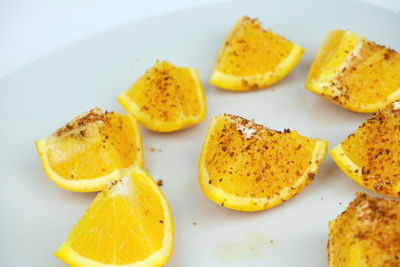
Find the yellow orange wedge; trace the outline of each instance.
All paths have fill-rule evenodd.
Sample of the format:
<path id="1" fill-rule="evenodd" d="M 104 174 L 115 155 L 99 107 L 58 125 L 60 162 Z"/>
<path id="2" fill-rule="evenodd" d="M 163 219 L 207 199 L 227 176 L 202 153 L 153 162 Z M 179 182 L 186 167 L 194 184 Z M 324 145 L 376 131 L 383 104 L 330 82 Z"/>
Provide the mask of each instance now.
<path id="1" fill-rule="evenodd" d="M 291 198 L 300 192 L 314 177 L 318 170 L 319 166 L 326 154 L 328 145 L 326 141 L 313 139 L 301 136 L 295 131 L 289 131 L 279 132 L 234 115 L 225 114 L 213 117 L 203 146 L 199 162 L 199 183 L 204 194 L 211 200 L 222 206 L 243 211 L 254 211 L 267 209 L 275 206 Z"/>
<path id="2" fill-rule="evenodd" d="M 356 131 L 350 135 L 340 144 L 333 148 L 330 152 L 334 160 L 342 170 L 347 175 L 361 185 L 376 192 L 389 196 L 400 196 L 400 137 L 399 133 L 400 129 L 400 102 L 396 101 L 371 116 L 366 122 L 362 123 Z"/>
<path id="3" fill-rule="evenodd" d="M 400 98 L 400 56 L 397 52 L 393 50 L 370 41 L 355 33 L 347 30 L 336 30 L 328 33 L 324 42 L 320 48 L 316 56 L 309 72 L 306 83 L 306 89 L 324 97 L 324 98 L 349 110 L 357 112 L 374 112 L 395 100 Z"/>
<path id="4" fill-rule="evenodd" d="M 263 88 L 273 84 L 285 77 L 296 65 L 304 53 L 304 49 L 298 45 L 293 43 L 281 36 L 269 30 L 266 31 L 262 28 L 259 19 L 254 19 L 244 16 L 238 20 L 228 35 L 218 54 L 216 63 L 210 79 L 211 84 L 226 90 L 242 91 Z"/>
<path id="5" fill-rule="evenodd" d="M 399 266 L 400 256 L 400 226 L 399 222 L 400 212 L 400 202 L 396 200 L 391 200 L 383 198 L 372 197 L 365 194 L 358 193 L 356 199 L 350 203 L 346 210 L 335 219 L 329 223 L 328 258 L 328 267 L 376 267 Z"/>
<path id="6" fill-rule="evenodd" d="M 142 76 L 126 91 L 121 94 L 117 99 L 124 109 L 133 115 L 142 124 L 146 127 L 154 131 L 161 132 L 169 132 L 179 130 L 193 125 L 202 121 L 206 114 L 206 104 L 204 92 L 196 69 L 181 67 L 177 67 L 170 63 L 165 61 L 157 61 L 155 65 L 151 68 Z"/>
<path id="7" fill-rule="evenodd" d="M 159 187 L 147 173 L 139 168 L 135 167 L 126 172 L 124 176 L 108 183 L 108 187 L 104 191 L 100 192 L 77 224 L 72 230 L 68 237 L 55 254 L 61 260 L 73 267 L 106 267 L 127 266 L 131 267 L 162 266 L 168 261 L 172 253 L 174 240 L 174 229 L 172 217 L 168 204 Z"/>
<path id="8" fill-rule="evenodd" d="M 47 138 L 36 141 L 36 146 L 45 172 L 52 181 L 62 188 L 73 191 L 88 192 L 101 190 L 109 180 L 113 180 L 119 176 L 121 172 L 133 166 L 144 167 L 142 142 L 137 123 L 133 117 L 129 115 L 124 115 L 113 112 L 107 112 L 103 113 L 98 107 L 79 116 L 52 134 Z"/>

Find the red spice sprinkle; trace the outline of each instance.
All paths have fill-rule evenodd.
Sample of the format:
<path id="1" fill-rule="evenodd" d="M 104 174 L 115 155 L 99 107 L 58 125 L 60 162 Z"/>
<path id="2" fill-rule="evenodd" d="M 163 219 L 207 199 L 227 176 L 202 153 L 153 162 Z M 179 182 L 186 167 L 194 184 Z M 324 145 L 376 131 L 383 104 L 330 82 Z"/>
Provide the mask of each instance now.
<path id="1" fill-rule="evenodd" d="M 91 123 L 94 123 L 100 121 L 107 122 L 107 117 L 103 116 L 109 112 L 107 112 L 103 114 L 100 108 L 95 108 L 84 114 L 82 115 L 75 118 L 75 119 L 68 123 L 63 127 L 57 130 L 55 133 L 56 136 L 61 136 L 61 135 L 79 127 L 83 127 Z M 82 131 L 79 133 L 83 136 L 86 134 Z"/>
<path id="2" fill-rule="evenodd" d="M 163 184 L 163 180 L 161 179 L 160 178 L 157 182 L 158 186 L 162 186 Z"/>

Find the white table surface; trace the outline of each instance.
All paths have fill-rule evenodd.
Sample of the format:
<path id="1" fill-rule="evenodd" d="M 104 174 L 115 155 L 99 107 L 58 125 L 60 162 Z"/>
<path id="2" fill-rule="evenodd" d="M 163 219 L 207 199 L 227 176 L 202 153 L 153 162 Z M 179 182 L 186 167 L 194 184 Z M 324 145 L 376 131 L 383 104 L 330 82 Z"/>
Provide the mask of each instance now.
<path id="1" fill-rule="evenodd" d="M 210 4 L 225 2 L 230 0 L 194 0 L 190 1 L 180 0 L 122 0 L 118 1 L 98 0 L 71 0 L 65 1 L 43 0 L 0 0 L 0 78 L 42 57 L 81 40 L 128 23 L 148 17 L 183 9 Z M 400 0 L 359 0 L 400 12 Z"/>
<path id="2" fill-rule="evenodd" d="M 378 42 L 400 50 L 400 37 L 395 33 L 399 20 L 387 12 L 344 0 L 331 0 L 329 4 L 320 0 L 290 0 L 258 0 L 255 6 L 245 0 L 213 8 L 199 8 L 131 24 L 136 20 L 180 9 L 223 2 L 228 0 L 197 0 L 185 3 L 181 0 L 141 1 L 70 0 L 61 2 L 56 0 L 0 0 L 0 80 L 1 104 L 0 159 L 4 183 L 0 195 L 0 210 L 3 215 L 0 225 L 0 267 L 31 266 L 67 266 L 52 255 L 92 201 L 95 194 L 79 194 L 60 189 L 47 179 L 41 167 L 33 144 L 34 140 L 44 137 L 57 127 L 82 111 L 95 105 L 115 111 L 122 110 L 114 98 L 159 57 L 168 60 L 168 55 L 179 65 L 196 66 L 203 82 L 208 78 L 219 43 L 234 19 L 243 14 L 258 16 L 273 28 L 278 28 L 308 48 L 296 70 L 277 86 L 278 90 L 261 90 L 241 96 L 213 88 L 207 82 L 203 83 L 207 95 L 208 111 L 204 123 L 190 129 L 163 137 L 142 128 L 146 166 L 153 177 L 165 181 L 162 189 L 171 205 L 175 226 L 175 251 L 167 266 L 251 266 L 264 267 L 267 259 L 271 266 L 325 266 L 326 259 L 327 222 L 342 212 L 357 191 L 367 191 L 345 176 L 328 155 L 321 167 L 318 178 L 292 201 L 263 213 L 252 213 L 244 216 L 234 211 L 222 208 L 207 200 L 198 187 L 196 167 L 197 159 L 211 116 L 224 113 L 239 114 L 275 129 L 292 128 L 307 136 L 326 139 L 332 146 L 338 143 L 366 118 L 366 114 L 350 113 L 333 105 L 303 89 L 307 71 L 321 39 L 331 25 L 359 30 Z M 139 42 L 130 36 L 144 36 L 147 31 L 160 33 L 159 28 L 171 29 L 163 35 L 169 44 L 161 47 L 157 46 L 157 35 L 147 34 L 147 42 Z M 400 11 L 400 0 L 363 0 L 386 6 L 391 10 Z M 293 4 L 288 17 L 281 21 L 281 12 L 274 12 L 274 8 L 287 11 L 285 3 Z M 296 22 L 302 30 L 312 25 L 313 34 L 307 35 L 291 26 Z M 162 148 L 163 153 L 147 153 L 151 147 Z M 299 12 L 305 14 L 299 22 L 294 15 Z M 179 23 L 190 20 L 194 23 L 175 27 Z M 67 48 L 63 48 L 83 39 L 87 40 Z M 128 53 L 141 50 L 140 56 Z M 333 14 L 322 13 L 328 7 Z M 315 19 L 323 22 L 314 27 Z M 343 6 L 354 8 L 344 11 Z M 35 61 L 33 65 L 21 68 Z M 336 14 L 341 16 L 338 22 Z"/>

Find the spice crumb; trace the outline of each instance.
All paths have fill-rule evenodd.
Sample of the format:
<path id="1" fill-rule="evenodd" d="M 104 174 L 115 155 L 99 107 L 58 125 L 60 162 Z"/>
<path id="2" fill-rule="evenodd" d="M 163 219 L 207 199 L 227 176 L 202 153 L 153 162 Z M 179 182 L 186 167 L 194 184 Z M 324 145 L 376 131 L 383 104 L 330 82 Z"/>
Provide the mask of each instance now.
<path id="1" fill-rule="evenodd" d="M 163 180 L 161 179 L 160 178 L 157 182 L 158 186 L 162 186 L 163 184 Z"/>
<path id="2" fill-rule="evenodd" d="M 195 226 L 198 224 L 195 222 L 191 223 Z"/>

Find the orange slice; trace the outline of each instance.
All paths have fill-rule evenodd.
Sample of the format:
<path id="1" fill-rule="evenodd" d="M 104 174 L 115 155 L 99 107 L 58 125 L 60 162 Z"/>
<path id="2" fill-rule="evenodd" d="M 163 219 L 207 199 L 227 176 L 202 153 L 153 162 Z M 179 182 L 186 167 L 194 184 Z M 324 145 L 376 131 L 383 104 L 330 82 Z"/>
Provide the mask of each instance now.
<path id="1" fill-rule="evenodd" d="M 356 198 L 347 208 L 347 209 L 334 220 L 329 222 L 328 259 L 328 266 L 333 267 L 356 267 L 399 266 L 400 256 L 400 244 L 399 240 L 400 232 L 400 226 L 399 222 L 400 212 L 400 202 L 396 200 L 391 200 L 383 198 L 371 197 L 364 194 L 358 193 Z"/>
<path id="2" fill-rule="evenodd" d="M 36 141 L 36 146 L 45 172 L 52 181 L 62 188 L 73 191 L 88 192 L 101 190 L 105 185 L 107 181 L 113 180 L 119 177 L 120 173 L 133 166 L 137 166 L 144 167 L 142 142 L 138 126 L 134 118 L 129 115 L 124 115 L 113 112 L 108 112 L 102 113 L 98 107 L 89 112 L 82 114 L 69 123 L 52 134 L 47 138 Z"/>
<path id="3" fill-rule="evenodd" d="M 382 194 L 390 196 L 400 196 L 400 138 L 399 134 L 400 126 L 400 102 L 397 101 L 374 114 L 356 130 L 353 134 L 349 135 L 342 143 L 333 148 L 330 152 L 334 160 L 342 170 L 351 178 L 361 185 L 369 189 Z"/>
<path id="4" fill-rule="evenodd" d="M 228 35 L 218 54 L 217 61 L 210 79 L 211 84 L 221 88 L 229 90 L 242 91 L 263 88 L 273 84 L 284 78 L 296 65 L 304 53 L 304 49 L 298 45 L 293 43 L 281 36 L 269 30 L 266 31 L 262 28 L 259 19 L 252 19 L 245 16 L 238 20 Z"/>
<path id="5" fill-rule="evenodd" d="M 137 167 L 128 171 L 125 176 L 109 183 L 107 188 L 99 193 L 78 223 L 72 230 L 67 239 L 58 250 L 55 255 L 70 266 L 79 267 L 106 267 L 127 266 L 131 267 L 148 266 L 162 266 L 168 261 L 172 253 L 174 238 L 174 229 L 172 217 L 168 204 L 157 184 L 146 172 Z"/>
<path id="6" fill-rule="evenodd" d="M 142 124 L 146 127 L 154 131 L 161 132 L 169 132 L 179 130 L 193 125 L 202 121 L 206 114 L 206 105 L 204 92 L 196 69 L 177 67 L 168 62 L 163 62 L 157 61 L 155 65 L 151 68 L 141 77 L 126 91 L 121 94 L 117 99 L 124 109 L 133 115 Z"/>
<path id="7" fill-rule="evenodd" d="M 226 114 L 213 117 L 210 124 L 206 139 L 204 143 L 199 162 L 199 183 L 204 194 L 211 200 L 222 206 L 243 211 L 254 211 L 267 209 L 275 206 L 291 198 L 300 192 L 314 177 L 318 170 L 319 166 L 326 154 L 328 145 L 326 141 L 313 139 L 301 136 L 295 131 L 286 130 L 282 132 L 272 130 L 248 120 L 232 115 Z"/>
<path id="8" fill-rule="evenodd" d="M 319 50 L 316 56 L 309 72 L 306 83 L 306 89 L 324 97 L 324 98 L 349 110 L 363 113 L 373 112 L 389 104 L 400 97 L 400 55 L 393 50 L 377 44 L 366 39 L 357 34 L 350 31 L 336 30 L 328 33 L 326 38 Z"/>

